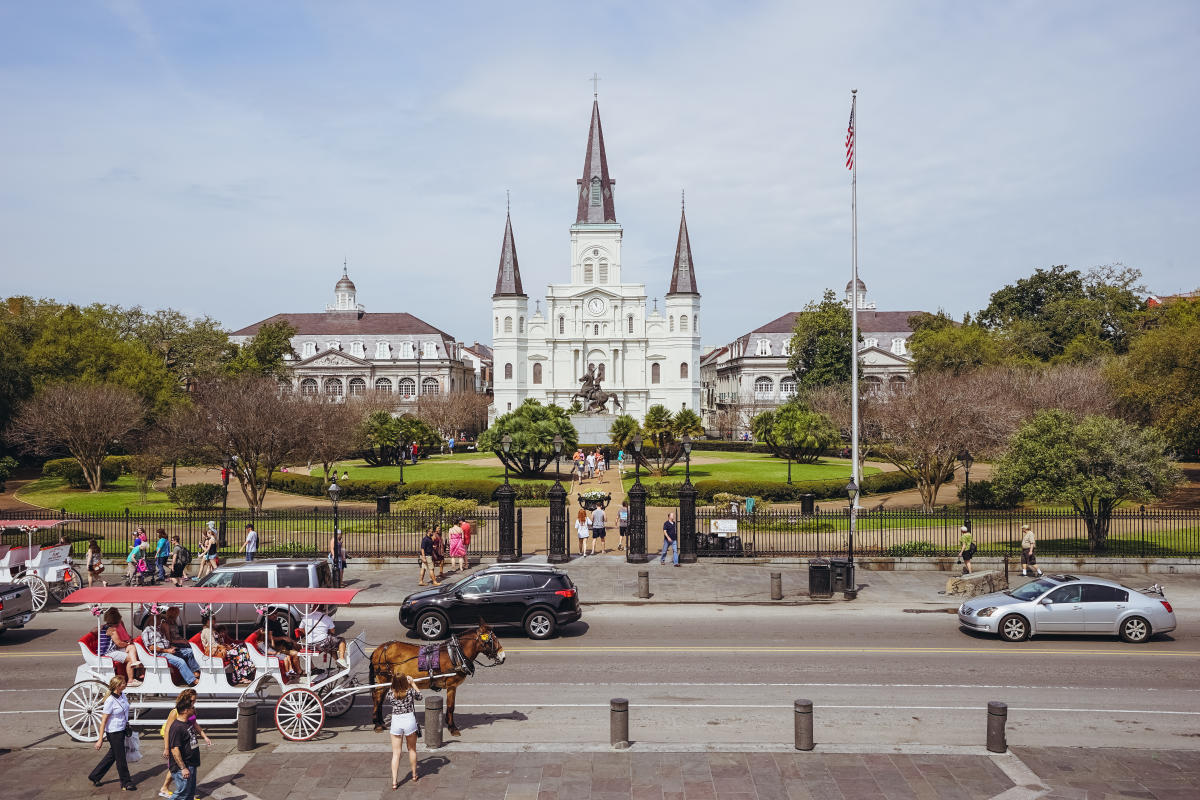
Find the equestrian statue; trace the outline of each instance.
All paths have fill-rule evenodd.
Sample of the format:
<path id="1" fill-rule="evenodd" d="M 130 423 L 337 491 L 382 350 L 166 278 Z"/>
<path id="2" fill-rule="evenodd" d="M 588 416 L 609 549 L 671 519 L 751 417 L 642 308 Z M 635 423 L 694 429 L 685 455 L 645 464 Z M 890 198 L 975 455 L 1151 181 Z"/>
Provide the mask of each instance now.
<path id="1" fill-rule="evenodd" d="M 579 391 L 572 395 L 572 400 L 577 399 L 583 401 L 585 413 L 593 414 L 600 413 L 607 413 L 607 403 L 611 400 L 618 411 L 622 408 L 616 393 L 606 392 L 601 388 L 601 382 L 604 378 L 604 367 L 602 363 L 597 374 L 596 364 L 589 364 L 586 374 L 580 379 L 581 387 Z"/>

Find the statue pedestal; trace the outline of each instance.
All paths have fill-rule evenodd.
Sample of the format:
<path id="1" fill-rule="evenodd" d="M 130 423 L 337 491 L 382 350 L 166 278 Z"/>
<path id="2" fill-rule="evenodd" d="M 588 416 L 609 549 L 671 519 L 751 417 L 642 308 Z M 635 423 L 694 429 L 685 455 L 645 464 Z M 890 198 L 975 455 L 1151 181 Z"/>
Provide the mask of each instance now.
<path id="1" fill-rule="evenodd" d="M 571 414 L 570 419 L 577 432 L 579 445 L 610 445 L 610 440 L 609 432 L 614 421 L 618 415 L 612 414 Z"/>

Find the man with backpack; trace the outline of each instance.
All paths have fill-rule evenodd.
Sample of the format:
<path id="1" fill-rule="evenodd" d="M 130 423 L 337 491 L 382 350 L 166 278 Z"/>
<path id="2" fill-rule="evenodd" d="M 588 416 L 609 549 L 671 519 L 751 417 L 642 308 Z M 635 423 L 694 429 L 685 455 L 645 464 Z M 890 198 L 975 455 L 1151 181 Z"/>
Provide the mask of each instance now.
<path id="1" fill-rule="evenodd" d="M 184 578 L 187 578 L 186 570 L 191 560 L 191 553 L 182 544 L 180 534 L 175 534 L 172 538 L 172 549 L 169 559 L 170 576 L 176 587 L 182 587 Z"/>

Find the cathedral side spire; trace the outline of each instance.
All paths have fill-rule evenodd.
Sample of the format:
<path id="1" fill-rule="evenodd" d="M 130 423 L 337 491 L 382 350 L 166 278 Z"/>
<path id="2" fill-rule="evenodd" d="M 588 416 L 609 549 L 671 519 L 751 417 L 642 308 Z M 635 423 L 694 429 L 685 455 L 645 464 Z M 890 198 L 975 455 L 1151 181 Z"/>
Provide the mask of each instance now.
<path id="1" fill-rule="evenodd" d="M 683 294 L 699 295 L 695 276 L 689 237 L 686 220 L 686 211 L 681 206 L 681 220 L 678 237 L 676 253 L 667 297 Z"/>
<path id="2" fill-rule="evenodd" d="M 511 223 L 511 214 L 506 212 L 506 223 L 495 289 L 493 297 L 510 296 L 526 297 L 523 290 L 514 238 Z"/>
<path id="3" fill-rule="evenodd" d="M 616 223 L 613 193 L 614 181 L 609 174 L 598 105 L 598 100 L 594 100 L 582 178 L 578 180 L 579 192 L 576 223 Z"/>

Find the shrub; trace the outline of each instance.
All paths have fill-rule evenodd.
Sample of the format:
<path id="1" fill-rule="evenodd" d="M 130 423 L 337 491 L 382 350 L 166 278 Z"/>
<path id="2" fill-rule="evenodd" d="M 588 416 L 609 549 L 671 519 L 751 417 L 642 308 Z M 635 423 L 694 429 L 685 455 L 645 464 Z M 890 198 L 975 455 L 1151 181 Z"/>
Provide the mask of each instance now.
<path id="1" fill-rule="evenodd" d="M 768 482 L 748 480 L 702 480 L 695 483 L 699 500 L 711 503 L 717 494 L 726 493 L 743 497 L 755 497 L 762 501 L 787 502 L 798 502 L 803 495 L 811 493 L 816 499 L 845 498 L 846 478 L 798 481 L 790 485 L 784 482 Z M 915 480 L 896 471 L 867 476 L 863 480 L 863 494 L 892 492 L 915 487 Z"/>
<path id="2" fill-rule="evenodd" d="M 10 456 L 4 456 L 0 458 L 0 492 L 5 491 L 5 482 L 17 468 L 18 462 Z"/>
<path id="3" fill-rule="evenodd" d="M 931 557 L 940 556 L 941 552 L 937 546 L 932 543 L 925 541 L 909 541 L 901 544 L 891 546 L 886 550 L 885 555 L 891 557 Z"/>
<path id="4" fill-rule="evenodd" d="M 1019 489 L 1011 488 L 1006 489 L 989 480 L 981 480 L 970 483 L 970 504 L 975 507 L 983 509 L 1011 509 L 1016 507 L 1023 498 Z M 958 495 L 959 500 L 966 501 L 968 493 L 965 486 L 959 488 Z"/>
<path id="5" fill-rule="evenodd" d="M 224 488 L 221 484 L 198 483 L 178 486 L 167 490 L 168 498 L 179 507 L 186 510 L 195 510 L 213 508 L 219 503 L 223 496 Z"/>
<path id="6" fill-rule="evenodd" d="M 426 494 L 414 494 L 394 505 L 392 510 L 417 514 L 422 520 L 422 524 L 430 524 L 447 522 L 457 516 L 471 517 L 475 513 L 478 504 L 473 500 L 456 499 Z"/>
<path id="7" fill-rule="evenodd" d="M 417 495 L 429 495 L 475 501 L 476 505 L 491 503 L 492 495 L 502 482 L 481 479 L 459 480 L 429 480 L 407 481 L 402 485 L 395 481 L 377 480 L 349 480 L 338 482 L 343 500 L 373 501 L 376 497 L 386 495 L 398 500 Z M 327 498 L 326 487 L 321 477 L 292 473 L 278 473 L 272 478 L 271 487 L 277 490 L 314 497 Z M 544 497 L 549 488 L 538 485 L 524 490 L 522 484 L 514 484 L 520 498 L 526 490 L 528 498 Z"/>
<path id="8" fill-rule="evenodd" d="M 43 465 L 42 474 L 47 477 L 56 477 L 65 479 L 70 487 L 85 489 L 89 488 L 81 467 L 74 458 L 61 458 L 46 461 Z M 114 482 L 122 473 L 128 457 L 122 456 L 109 456 L 104 459 L 101 466 L 101 485 Z"/>

